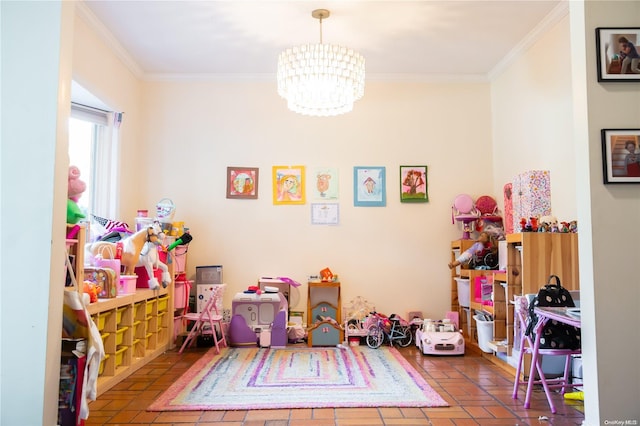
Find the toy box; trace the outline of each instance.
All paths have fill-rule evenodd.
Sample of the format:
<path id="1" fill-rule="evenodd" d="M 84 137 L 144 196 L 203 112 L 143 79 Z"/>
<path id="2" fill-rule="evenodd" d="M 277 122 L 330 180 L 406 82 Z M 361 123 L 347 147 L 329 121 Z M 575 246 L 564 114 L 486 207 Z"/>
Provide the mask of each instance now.
<path id="1" fill-rule="evenodd" d="M 136 292 L 136 288 L 137 276 L 135 275 L 126 275 L 122 274 L 120 278 L 118 286 L 118 294 L 132 294 Z"/>
<path id="2" fill-rule="evenodd" d="M 518 224 L 521 218 L 539 217 L 549 215 L 551 215 L 551 203 L 550 172 L 545 170 L 532 170 L 517 175 L 514 179 L 511 190 L 511 203 L 514 232 L 520 232 Z"/>
<path id="3" fill-rule="evenodd" d="M 174 275 L 184 274 L 186 270 L 186 256 L 188 249 L 188 245 L 180 245 L 175 247 L 175 249 L 169 252 L 158 250 L 159 258 L 161 262 L 167 265 L 173 262 L 174 268 Z M 165 247 L 169 245 L 176 239 L 173 237 L 166 237 L 164 243 Z"/>

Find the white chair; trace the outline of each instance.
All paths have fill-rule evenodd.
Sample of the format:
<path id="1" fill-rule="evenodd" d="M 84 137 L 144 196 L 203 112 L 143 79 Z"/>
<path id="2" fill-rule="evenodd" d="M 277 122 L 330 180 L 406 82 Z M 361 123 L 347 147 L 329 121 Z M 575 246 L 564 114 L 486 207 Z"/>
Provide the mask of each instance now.
<path id="1" fill-rule="evenodd" d="M 215 285 L 208 301 L 200 313 L 187 313 L 181 317 L 187 321 L 187 325 L 191 322 L 195 322 L 181 347 L 178 353 L 182 353 L 184 349 L 192 344 L 197 339 L 198 335 L 204 334 L 208 334 L 212 335 L 218 354 L 221 346 L 227 347 L 227 344 L 222 323 L 223 318 L 222 314 L 218 311 L 218 304 L 222 299 L 226 285 Z M 217 323 L 221 337 L 219 340 L 216 330 Z"/>

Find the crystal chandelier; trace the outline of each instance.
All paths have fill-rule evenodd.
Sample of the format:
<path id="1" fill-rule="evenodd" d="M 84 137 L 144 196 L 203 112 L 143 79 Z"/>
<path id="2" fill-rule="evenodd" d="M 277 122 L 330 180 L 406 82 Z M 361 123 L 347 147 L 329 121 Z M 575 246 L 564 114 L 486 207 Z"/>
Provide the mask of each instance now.
<path id="1" fill-rule="evenodd" d="M 342 114 L 352 110 L 354 101 L 358 100 L 364 95 L 365 60 L 360 54 L 342 46 L 322 44 L 322 20 L 328 18 L 330 14 L 329 10 L 323 9 L 317 9 L 312 12 L 312 16 L 320 21 L 320 44 L 306 44 L 287 49 L 279 55 L 277 72 L 278 94 L 288 101 L 288 109 L 301 114 L 313 116 L 332 116 Z"/>

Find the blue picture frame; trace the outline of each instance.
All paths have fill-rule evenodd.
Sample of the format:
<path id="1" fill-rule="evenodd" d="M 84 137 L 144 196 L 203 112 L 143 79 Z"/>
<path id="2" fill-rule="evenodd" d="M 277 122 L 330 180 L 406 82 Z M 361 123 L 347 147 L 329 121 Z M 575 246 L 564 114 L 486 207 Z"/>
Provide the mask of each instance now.
<path id="1" fill-rule="evenodd" d="M 356 166 L 354 169 L 353 182 L 354 180 L 354 206 L 369 207 L 382 207 L 386 206 L 386 169 L 382 166 Z"/>

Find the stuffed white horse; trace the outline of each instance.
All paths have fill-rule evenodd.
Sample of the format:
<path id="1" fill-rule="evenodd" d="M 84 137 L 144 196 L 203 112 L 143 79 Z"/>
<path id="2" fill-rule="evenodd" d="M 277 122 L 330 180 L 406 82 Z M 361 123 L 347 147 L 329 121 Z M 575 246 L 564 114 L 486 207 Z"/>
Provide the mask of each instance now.
<path id="1" fill-rule="evenodd" d="M 167 265 L 160 261 L 157 246 L 161 244 L 161 239 L 163 239 L 164 235 L 161 230 L 157 227 L 154 234 L 149 236 L 148 240 L 144 244 L 140 253 L 140 256 L 136 267 L 144 267 L 149 278 L 148 284 L 149 288 L 154 290 L 159 288 L 159 284 L 153 272 L 154 269 L 160 269 L 162 272 L 162 285 L 165 289 L 171 282 L 171 277 Z"/>

